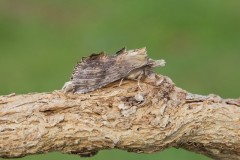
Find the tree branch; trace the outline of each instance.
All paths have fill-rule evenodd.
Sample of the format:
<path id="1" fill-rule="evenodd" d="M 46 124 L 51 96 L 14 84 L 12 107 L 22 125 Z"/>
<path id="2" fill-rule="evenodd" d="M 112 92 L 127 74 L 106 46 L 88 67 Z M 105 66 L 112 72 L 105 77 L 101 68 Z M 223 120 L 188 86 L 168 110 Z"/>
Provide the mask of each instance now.
<path id="1" fill-rule="evenodd" d="M 31 154 L 59 151 L 63 153 L 67 153 L 78 154 L 82 156 L 90 156 L 96 154 L 98 150 L 116 148 L 138 153 L 150 153 L 160 151 L 169 147 L 183 148 L 195 152 L 203 154 L 216 159 L 240 159 L 240 99 L 223 99 L 215 95 L 202 96 L 189 93 L 175 86 L 168 77 L 157 75 L 158 76 L 148 78 L 143 82 L 140 83 L 142 90 L 141 92 L 136 81 L 130 81 L 124 80 L 122 85 L 118 87 L 119 81 L 98 90 L 85 94 L 64 94 L 60 91 L 55 91 L 51 93 L 34 93 L 22 95 L 16 95 L 0 96 L 0 157 L 20 157 Z"/>

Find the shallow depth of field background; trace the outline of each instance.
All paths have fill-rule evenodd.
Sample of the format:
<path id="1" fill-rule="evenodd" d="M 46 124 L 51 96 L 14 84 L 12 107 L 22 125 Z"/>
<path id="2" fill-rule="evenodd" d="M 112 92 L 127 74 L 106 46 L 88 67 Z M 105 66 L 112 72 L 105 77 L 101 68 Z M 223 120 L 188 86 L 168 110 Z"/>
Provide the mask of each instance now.
<path id="1" fill-rule="evenodd" d="M 199 1 L 185 0 L 130 0 L 115 1 L 111 0 L 60 0 L 42 1 L 32 0 L 0 0 L 0 96 L 14 92 L 19 94 L 31 92 L 48 92 L 59 89 L 69 78 L 75 63 L 83 56 L 102 51 L 113 54 L 125 45 L 129 50 L 146 46 L 150 57 L 157 59 L 162 58 L 166 60 L 167 64 L 165 68 L 157 69 L 156 72 L 171 77 L 176 85 L 194 93 L 203 94 L 215 93 L 225 98 L 231 97 L 236 98 L 240 96 L 240 18 L 240 0 L 203 0 Z M 110 150 L 102 151 L 93 158 L 81 158 L 87 160 L 100 160 L 111 159 L 120 160 L 124 159 L 139 160 L 171 160 L 175 159 L 186 160 L 206 160 L 210 158 L 180 149 L 168 149 L 154 154 L 136 154 L 118 150 Z M 82 159 L 77 156 L 58 153 L 54 153 L 28 156 L 17 160 L 49 160 L 56 159 L 61 160 L 70 159 L 75 160 Z"/>

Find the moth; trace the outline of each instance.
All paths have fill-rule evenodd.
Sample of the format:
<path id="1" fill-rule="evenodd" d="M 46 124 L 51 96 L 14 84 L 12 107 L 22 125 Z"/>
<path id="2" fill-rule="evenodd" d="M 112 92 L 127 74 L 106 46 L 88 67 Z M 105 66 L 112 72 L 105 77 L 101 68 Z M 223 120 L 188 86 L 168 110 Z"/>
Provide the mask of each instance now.
<path id="1" fill-rule="evenodd" d="M 123 79 L 138 80 L 138 85 L 140 80 L 143 76 L 147 76 L 151 73 L 153 68 L 157 67 L 161 67 L 165 65 L 165 60 L 154 60 L 149 58 L 147 54 L 146 47 L 138 49 L 130 50 L 127 51 L 126 48 L 123 48 L 114 55 L 109 56 L 102 52 L 98 54 L 93 54 L 88 57 L 83 57 L 79 63 L 75 66 L 71 77 L 69 81 L 65 83 L 62 89 L 64 93 L 72 92 L 73 93 L 85 93 L 96 90 L 109 84 L 116 81 L 121 80 L 120 85 Z"/>

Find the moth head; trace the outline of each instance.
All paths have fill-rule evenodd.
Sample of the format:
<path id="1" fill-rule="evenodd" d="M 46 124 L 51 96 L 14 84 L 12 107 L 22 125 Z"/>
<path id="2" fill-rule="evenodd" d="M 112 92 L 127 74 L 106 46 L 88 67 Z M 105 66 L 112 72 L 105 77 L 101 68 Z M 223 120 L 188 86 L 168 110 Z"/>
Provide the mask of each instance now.
<path id="1" fill-rule="evenodd" d="M 151 68 L 160 67 L 164 67 L 166 63 L 165 60 L 161 59 L 162 60 L 156 60 L 150 59 L 148 60 L 148 64 Z"/>

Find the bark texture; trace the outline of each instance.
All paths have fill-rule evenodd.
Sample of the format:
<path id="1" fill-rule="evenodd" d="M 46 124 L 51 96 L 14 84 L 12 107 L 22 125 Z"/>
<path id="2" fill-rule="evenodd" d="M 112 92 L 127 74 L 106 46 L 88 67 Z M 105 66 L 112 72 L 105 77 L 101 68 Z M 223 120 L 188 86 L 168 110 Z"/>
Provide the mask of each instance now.
<path id="1" fill-rule="evenodd" d="M 20 157 L 31 154 L 43 153 L 57 151 L 64 153 L 78 154 L 82 156 L 90 156 L 96 154 L 99 150 L 116 148 L 138 153 L 151 153 L 160 151 L 169 147 L 183 148 L 188 150 L 206 155 L 215 159 L 240 159 L 240 99 L 223 99 L 218 96 L 214 95 L 203 96 L 189 93 L 175 86 L 169 78 L 159 75 L 155 75 L 140 83 L 142 90 L 139 89 L 136 81 L 124 81 L 122 85 L 118 86 L 119 82 L 114 83 L 96 91 L 85 94 L 64 94 L 60 91 L 55 91 L 51 93 L 33 93 L 22 95 L 17 95 L 13 94 L 6 96 L 0 96 L 0 157 Z"/>

